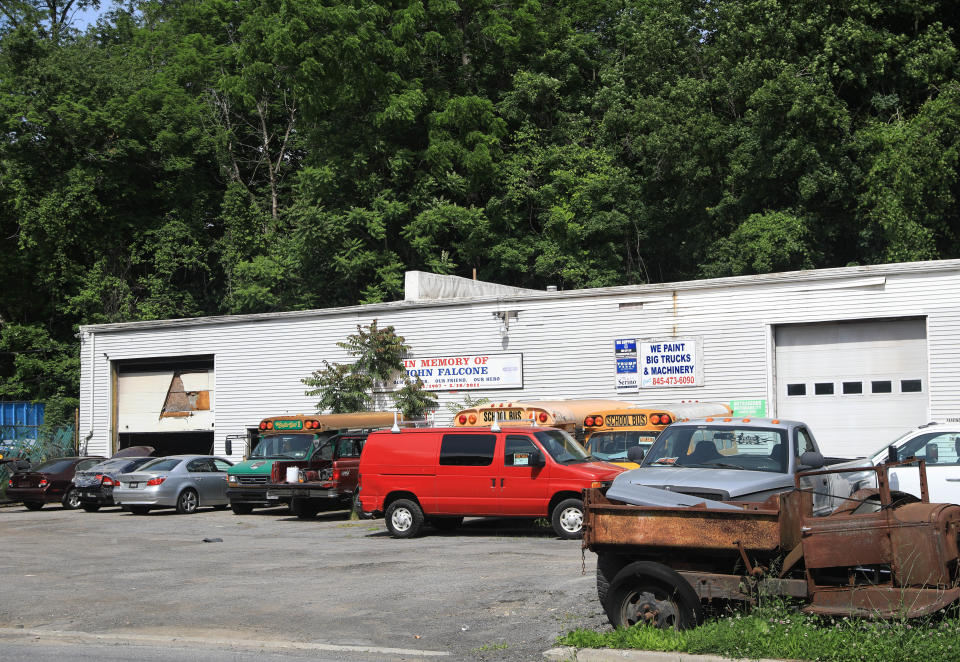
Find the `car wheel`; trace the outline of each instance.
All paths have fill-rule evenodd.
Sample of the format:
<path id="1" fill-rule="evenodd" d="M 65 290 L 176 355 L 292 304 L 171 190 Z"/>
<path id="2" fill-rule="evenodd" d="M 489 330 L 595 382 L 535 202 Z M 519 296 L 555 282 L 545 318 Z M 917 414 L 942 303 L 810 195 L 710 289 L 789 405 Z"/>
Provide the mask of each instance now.
<path id="1" fill-rule="evenodd" d="M 639 561 L 625 566 L 614 578 L 610 586 L 604 607 L 612 626 L 626 628 L 638 624 L 650 625 L 658 628 L 680 630 L 694 627 L 702 621 L 702 609 L 699 598 L 690 584 L 671 568 L 657 562 Z"/>
<path id="2" fill-rule="evenodd" d="M 74 488 L 70 487 L 64 495 L 61 502 L 64 509 L 77 509 L 81 504 L 79 492 Z"/>
<path id="3" fill-rule="evenodd" d="M 147 515 L 150 509 L 149 506 L 128 506 L 129 511 L 135 515 Z"/>
<path id="4" fill-rule="evenodd" d="M 450 532 L 455 530 L 460 527 L 463 521 L 463 517 L 435 517 L 430 519 L 430 522 L 435 529 L 442 532 Z"/>
<path id="5" fill-rule="evenodd" d="M 582 500 L 573 498 L 561 501 L 554 509 L 551 518 L 552 528 L 559 537 L 565 539 L 577 539 L 582 538 L 584 507 Z"/>
<path id="6" fill-rule="evenodd" d="M 85 503 L 81 505 L 82 509 L 88 512 L 97 512 L 101 508 L 101 504 L 91 503 Z"/>
<path id="7" fill-rule="evenodd" d="M 42 509 L 45 503 L 39 502 L 24 502 L 25 508 L 32 511 L 37 511 Z"/>
<path id="8" fill-rule="evenodd" d="M 251 513 L 253 509 L 253 505 L 245 503 L 231 503 L 230 506 L 234 514 L 241 515 L 246 515 Z"/>
<path id="9" fill-rule="evenodd" d="M 416 502 L 406 499 L 398 499 L 390 504 L 386 510 L 385 515 L 386 527 L 392 536 L 398 538 L 412 538 L 418 534 L 424 522 L 424 515 L 422 509 Z"/>
<path id="10" fill-rule="evenodd" d="M 191 488 L 187 488 L 180 493 L 177 500 L 176 510 L 180 514 L 191 514 L 197 511 L 198 505 L 198 495 L 196 491 Z"/>

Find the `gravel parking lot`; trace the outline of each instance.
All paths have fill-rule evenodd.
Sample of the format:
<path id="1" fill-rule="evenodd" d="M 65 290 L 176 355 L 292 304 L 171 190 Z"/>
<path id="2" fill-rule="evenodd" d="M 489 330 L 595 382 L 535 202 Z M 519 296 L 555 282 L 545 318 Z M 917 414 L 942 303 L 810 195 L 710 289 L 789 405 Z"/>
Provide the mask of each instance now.
<path id="1" fill-rule="evenodd" d="M 3 580 L 0 628 L 93 634 L 112 637 L 172 636 L 224 642 L 266 642 L 317 645 L 336 652 L 332 659 L 350 659 L 355 646 L 365 659 L 455 659 L 510 660 L 535 659 L 562 633 L 579 626 L 605 627 L 606 621 L 595 595 L 595 557 L 588 552 L 583 566 L 579 541 L 558 540 L 550 529 L 520 520 L 468 520 L 458 532 L 442 534 L 431 531 L 413 540 L 395 540 L 386 533 L 382 521 L 349 521 L 343 512 L 304 522 L 276 509 L 245 516 L 205 509 L 189 517 L 162 510 L 138 517 L 112 508 L 92 513 L 49 507 L 36 513 L 17 508 L 0 508 L 0 576 Z"/>

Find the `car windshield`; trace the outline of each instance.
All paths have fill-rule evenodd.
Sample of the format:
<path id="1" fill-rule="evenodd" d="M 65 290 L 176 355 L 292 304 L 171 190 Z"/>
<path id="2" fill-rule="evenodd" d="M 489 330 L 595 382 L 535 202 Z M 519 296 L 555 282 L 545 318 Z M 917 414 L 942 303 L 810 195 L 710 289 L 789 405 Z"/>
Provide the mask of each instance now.
<path id="1" fill-rule="evenodd" d="M 649 431 L 608 431 L 593 434 L 589 441 L 589 451 L 595 457 L 602 460 L 614 461 L 627 459 L 627 450 L 634 446 L 640 446 L 646 453 L 652 445 L 656 437 L 656 433 Z"/>
<path id="2" fill-rule="evenodd" d="M 568 432 L 561 430 L 543 430 L 535 433 L 535 437 L 555 461 L 560 464 L 589 461 L 593 459 L 575 439 Z"/>
<path id="3" fill-rule="evenodd" d="M 788 456 L 789 442 L 786 430 L 773 428 L 704 425 L 676 425 L 666 428 L 657 439 L 643 461 L 643 467 L 689 467 L 735 469 L 786 473 Z"/>
<path id="4" fill-rule="evenodd" d="M 54 474 L 63 472 L 64 471 L 74 464 L 75 460 L 69 459 L 57 459 L 53 460 L 49 460 L 33 468 L 29 471 Z"/>
<path id="5" fill-rule="evenodd" d="M 311 451 L 315 437 L 313 434 L 275 434 L 262 437 L 252 453 L 250 458 L 276 458 L 305 459 Z"/>
<path id="6" fill-rule="evenodd" d="M 181 458 L 159 458 L 141 466 L 139 469 L 142 471 L 149 471 L 153 472 L 168 471 L 173 469 L 185 460 Z"/>

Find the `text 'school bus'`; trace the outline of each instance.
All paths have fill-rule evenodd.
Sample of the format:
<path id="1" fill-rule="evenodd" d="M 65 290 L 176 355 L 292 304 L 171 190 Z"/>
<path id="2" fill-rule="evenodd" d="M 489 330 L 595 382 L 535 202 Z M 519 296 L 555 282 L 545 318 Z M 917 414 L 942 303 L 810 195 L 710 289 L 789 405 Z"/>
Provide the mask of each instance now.
<path id="1" fill-rule="evenodd" d="M 628 458 L 628 449 L 638 446 L 646 453 L 660 432 L 673 422 L 708 416 L 731 416 L 732 410 L 726 403 L 682 402 L 681 403 L 661 405 L 651 408 L 633 406 L 613 409 L 599 407 L 588 413 L 582 421 L 586 449 L 595 457 L 630 469 L 640 466 Z"/>
<path id="2" fill-rule="evenodd" d="M 267 498 L 267 486 L 274 463 L 279 460 L 309 460 L 322 453 L 329 439 L 343 430 L 369 430 L 392 426 L 395 420 L 393 412 L 358 412 L 338 414 L 285 415 L 265 418 L 259 424 L 259 441 L 249 456 L 229 469 L 227 494 L 233 511 L 238 514 L 247 514 L 255 507 L 267 507 L 280 505 L 279 500 Z"/>
<path id="3" fill-rule="evenodd" d="M 491 427 L 495 421 L 500 425 L 530 425 L 563 429 L 580 441 L 584 441 L 584 431 L 583 422 L 588 415 L 593 415 L 595 412 L 635 407 L 636 405 L 624 401 L 601 399 L 566 399 L 562 400 L 520 401 L 491 403 L 462 410 L 453 417 L 453 427 Z"/>

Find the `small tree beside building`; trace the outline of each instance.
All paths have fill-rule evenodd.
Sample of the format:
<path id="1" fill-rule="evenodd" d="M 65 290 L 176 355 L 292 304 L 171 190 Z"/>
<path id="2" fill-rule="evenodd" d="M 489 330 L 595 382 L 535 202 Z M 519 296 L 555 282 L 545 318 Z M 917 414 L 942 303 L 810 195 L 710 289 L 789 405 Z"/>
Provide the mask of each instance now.
<path id="1" fill-rule="evenodd" d="M 324 367 L 313 372 L 311 376 L 300 380 L 310 388 L 305 392 L 307 396 L 319 397 L 316 410 L 342 413 L 386 408 L 386 403 L 378 401 L 378 393 L 390 392 L 395 407 L 408 419 L 420 418 L 437 406 L 437 398 L 425 388 L 419 377 L 414 381 L 405 375 L 402 387 L 393 392 L 393 380 L 404 371 L 403 360 L 410 350 L 403 337 L 397 334 L 393 326 L 380 328 L 374 319 L 368 327 L 357 325 L 357 333 L 349 335 L 346 340 L 336 344 L 356 359 L 352 364 L 323 362 Z"/>

